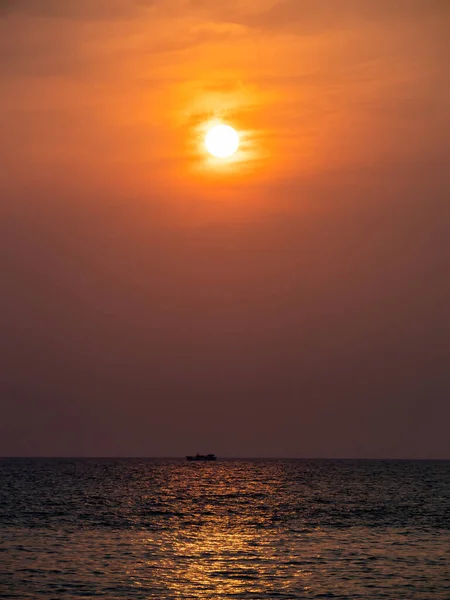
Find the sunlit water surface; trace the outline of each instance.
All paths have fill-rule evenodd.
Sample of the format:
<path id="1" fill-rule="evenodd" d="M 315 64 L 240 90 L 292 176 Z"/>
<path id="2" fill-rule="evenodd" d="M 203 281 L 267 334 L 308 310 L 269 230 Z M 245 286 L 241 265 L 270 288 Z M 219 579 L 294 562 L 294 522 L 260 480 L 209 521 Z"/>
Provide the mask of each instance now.
<path id="1" fill-rule="evenodd" d="M 0 461 L 0 598 L 34 599 L 49 598 L 65 600 L 98 597 L 110 599 L 188 598 L 281 599 L 307 598 L 372 599 L 450 599 L 450 462 L 378 461 L 219 461 L 215 463 L 190 463 L 179 460 L 122 459 L 58 460 L 4 459 Z"/>

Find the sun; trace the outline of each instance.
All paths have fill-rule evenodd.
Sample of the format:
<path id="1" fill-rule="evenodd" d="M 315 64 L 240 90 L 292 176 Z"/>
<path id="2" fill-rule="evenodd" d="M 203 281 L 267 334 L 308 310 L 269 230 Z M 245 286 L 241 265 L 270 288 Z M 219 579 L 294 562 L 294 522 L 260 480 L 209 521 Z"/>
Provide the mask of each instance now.
<path id="1" fill-rule="evenodd" d="M 209 130 L 205 138 L 205 146 L 210 154 L 218 158 L 226 158 L 232 156 L 237 150 L 239 146 L 239 134 L 230 126 L 222 124 L 213 127 Z"/>

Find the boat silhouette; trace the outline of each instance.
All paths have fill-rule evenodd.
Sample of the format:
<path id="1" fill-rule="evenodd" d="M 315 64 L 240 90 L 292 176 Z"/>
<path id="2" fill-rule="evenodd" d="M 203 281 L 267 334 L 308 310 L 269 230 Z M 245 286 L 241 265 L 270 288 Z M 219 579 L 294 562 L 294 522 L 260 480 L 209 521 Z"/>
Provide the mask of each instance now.
<path id="1" fill-rule="evenodd" d="M 186 458 L 189 461 L 214 461 L 218 458 L 213 454 L 202 455 L 197 453 L 195 456 L 191 456 L 187 455 Z"/>

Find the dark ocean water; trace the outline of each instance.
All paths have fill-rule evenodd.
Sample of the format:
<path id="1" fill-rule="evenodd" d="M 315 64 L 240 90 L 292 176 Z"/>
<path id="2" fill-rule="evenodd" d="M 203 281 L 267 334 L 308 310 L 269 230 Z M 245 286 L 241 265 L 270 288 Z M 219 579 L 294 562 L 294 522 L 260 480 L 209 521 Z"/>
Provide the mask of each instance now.
<path id="1" fill-rule="evenodd" d="M 74 599 L 100 597 L 111 599 L 227 598 L 250 599 L 338 598 L 343 599 L 450 599 L 450 462 L 390 461 L 243 461 L 220 461 L 216 463 L 190 463 L 179 460 L 121 459 L 4 459 L 0 461 L 0 598 L 35 599 Z"/>

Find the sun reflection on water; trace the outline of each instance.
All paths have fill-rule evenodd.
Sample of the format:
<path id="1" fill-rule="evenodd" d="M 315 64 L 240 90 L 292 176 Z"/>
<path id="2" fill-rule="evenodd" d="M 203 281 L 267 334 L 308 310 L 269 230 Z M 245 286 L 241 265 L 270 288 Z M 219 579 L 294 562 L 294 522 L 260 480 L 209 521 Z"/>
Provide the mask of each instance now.
<path id="1" fill-rule="evenodd" d="M 140 552 L 149 557 L 147 561 L 138 565 L 132 575 L 137 587 L 154 585 L 157 579 L 162 594 L 172 597 L 220 598 L 248 594 L 260 598 L 270 598 L 277 594 L 284 594 L 294 583 L 297 589 L 307 590 L 311 571 L 302 567 L 292 552 L 292 548 L 286 538 L 286 544 L 274 530 L 265 513 L 268 489 L 274 485 L 269 476 L 263 483 L 255 479 L 243 481 L 238 479 L 230 480 L 226 469 L 219 470 L 215 465 L 195 465 L 193 469 L 186 470 L 176 478 L 178 491 L 189 489 L 189 500 L 192 504 L 190 515 L 184 526 L 162 532 L 154 532 L 150 535 L 142 533 L 135 540 L 141 547 Z M 177 498 L 181 512 L 186 499 L 182 491 Z M 256 510 L 248 511 L 250 497 Z M 155 558 L 159 565 L 155 571 Z"/>
<path id="2" fill-rule="evenodd" d="M 158 540 L 159 552 L 166 554 L 159 562 L 159 576 L 164 575 L 159 581 L 170 596 L 185 598 L 193 594 L 198 598 L 238 596 L 245 593 L 251 594 L 255 597 L 268 598 L 290 588 L 295 580 L 297 589 L 306 589 L 308 578 L 312 572 L 298 568 L 294 557 L 287 552 L 277 556 L 276 543 L 272 536 L 257 530 L 243 529 L 239 531 L 227 531 L 227 523 L 207 523 L 195 532 L 170 534 Z M 134 578 L 136 585 L 142 586 L 148 577 L 153 578 L 155 574 L 153 570 L 155 545 L 155 537 L 144 537 L 140 541 L 145 551 L 153 555 L 146 565 L 142 564 L 140 578 L 146 570 L 148 574 L 140 581 L 136 574 Z"/>

